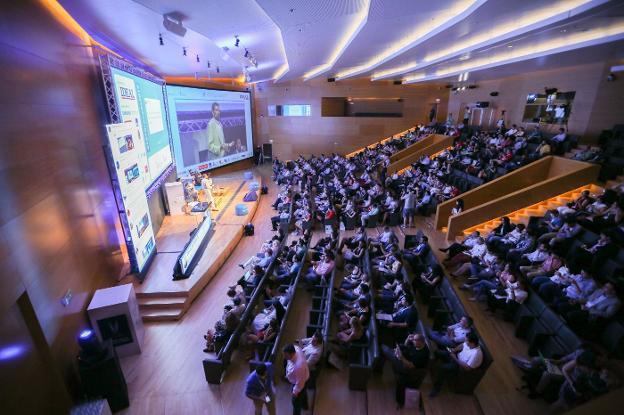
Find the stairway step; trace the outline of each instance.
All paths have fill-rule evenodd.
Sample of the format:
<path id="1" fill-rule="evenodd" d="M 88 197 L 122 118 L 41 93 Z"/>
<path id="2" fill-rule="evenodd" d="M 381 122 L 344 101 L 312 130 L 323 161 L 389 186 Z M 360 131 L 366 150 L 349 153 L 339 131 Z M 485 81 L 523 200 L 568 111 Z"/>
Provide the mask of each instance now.
<path id="1" fill-rule="evenodd" d="M 184 310 L 163 309 L 161 310 L 151 310 L 148 312 L 142 312 L 141 316 L 144 322 L 167 321 L 175 321 L 180 319 L 184 313 Z"/>
<path id="2" fill-rule="evenodd" d="M 172 309 L 184 309 L 186 302 L 186 298 L 178 297 L 174 297 L 166 299 L 165 298 L 143 299 L 139 299 L 138 302 L 139 308 L 141 311 L 145 310 Z"/>
<path id="3" fill-rule="evenodd" d="M 173 291 L 169 292 L 163 291 L 157 292 L 137 292 L 136 295 L 137 299 L 154 298 L 185 298 L 189 297 L 189 292 L 185 291 Z"/>

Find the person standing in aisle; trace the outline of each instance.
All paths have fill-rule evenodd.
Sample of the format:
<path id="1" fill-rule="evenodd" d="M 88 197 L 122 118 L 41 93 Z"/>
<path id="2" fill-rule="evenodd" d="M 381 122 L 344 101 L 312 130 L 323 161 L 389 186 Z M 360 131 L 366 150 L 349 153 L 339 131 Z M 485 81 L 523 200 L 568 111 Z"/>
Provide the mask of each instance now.
<path id="1" fill-rule="evenodd" d="M 283 350 L 284 358 L 286 361 L 286 379 L 293 385 L 292 390 L 292 397 L 293 415 L 300 415 L 302 409 L 308 409 L 306 385 L 309 378 L 309 368 L 304 354 L 300 348 L 292 344 L 287 344 Z"/>
<path id="2" fill-rule="evenodd" d="M 251 399 L 254 405 L 255 415 L 262 415 L 263 408 L 266 404 L 267 410 L 269 415 L 276 415 L 274 398 L 275 396 L 272 383 L 272 370 L 271 366 L 260 363 L 253 372 L 249 374 L 246 380 L 245 394 L 247 398 Z"/>

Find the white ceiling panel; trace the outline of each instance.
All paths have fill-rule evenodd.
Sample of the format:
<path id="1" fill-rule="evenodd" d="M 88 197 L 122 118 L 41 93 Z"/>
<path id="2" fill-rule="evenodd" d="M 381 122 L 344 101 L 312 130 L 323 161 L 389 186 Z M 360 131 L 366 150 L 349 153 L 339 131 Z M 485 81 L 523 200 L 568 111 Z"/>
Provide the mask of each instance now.
<path id="1" fill-rule="evenodd" d="M 98 41 L 149 66 L 160 75 L 185 76 L 237 77 L 247 70 L 252 82 L 322 77 L 410 80 L 450 79 L 453 75 L 445 76 L 449 69 L 474 66 L 476 72 L 491 73 L 534 65 L 540 69 L 561 64 L 548 56 L 584 54 L 593 47 L 603 56 L 620 53 L 619 37 L 606 32 L 590 42 L 577 42 L 575 35 L 616 24 L 624 15 L 624 1 L 615 0 L 359 0 L 59 0 L 69 13 Z M 166 31 L 162 25 L 163 13 L 180 12 L 188 32 L 183 38 Z M 575 47 L 543 49 L 545 43 L 567 39 Z M 513 53 L 531 47 L 542 50 L 540 54 L 513 58 Z M 257 62 L 257 68 L 244 56 L 246 49 Z M 158 44 L 158 33 L 163 33 L 164 46 Z M 235 47 L 235 35 L 240 39 L 239 47 Z M 187 56 L 182 56 L 182 47 L 187 47 Z M 476 65 L 485 60 L 493 61 L 486 65 Z"/>
<path id="2" fill-rule="evenodd" d="M 280 28 L 284 36 L 284 45 L 290 71 L 281 79 L 286 80 L 301 77 L 317 68 L 328 65 L 340 46 L 341 42 L 350 32 L 354 32 L 361 18 L 368 14 L 369 0 L 319 0 L 315 1 L 297 0 L 284 1 L 280 0 L 257 0 L 258 3 Z"/>

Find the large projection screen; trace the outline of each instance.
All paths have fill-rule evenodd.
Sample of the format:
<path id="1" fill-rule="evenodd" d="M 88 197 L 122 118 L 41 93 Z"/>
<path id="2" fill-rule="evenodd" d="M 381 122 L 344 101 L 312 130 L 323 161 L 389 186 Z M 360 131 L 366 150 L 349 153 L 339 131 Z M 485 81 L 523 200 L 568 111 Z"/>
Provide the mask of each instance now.
<path id="1" fill-rule="evenodd" d="M 144 186 L 147 190 L 167 169 L 173 162 L 169 139 L 169 129 L 165 107 L 163 85 L 148 80 L 111 66 L 111 76 L 113 81 L 115 94 L 122 122 L 126 122 L 138 119 L 145 141 L 146 153 L 145 162 L 141 167 L 144 177 Z"/>
<path id="2" fill-rule="evenodd" d="M 253 156 L 251 94 L 244 91 L 227 91 L 171 85 L 167 85 L 166 89 L 173 148 L 178 176 L 183 176 L 192 171 L 204 171 L 245 159 Z"/>

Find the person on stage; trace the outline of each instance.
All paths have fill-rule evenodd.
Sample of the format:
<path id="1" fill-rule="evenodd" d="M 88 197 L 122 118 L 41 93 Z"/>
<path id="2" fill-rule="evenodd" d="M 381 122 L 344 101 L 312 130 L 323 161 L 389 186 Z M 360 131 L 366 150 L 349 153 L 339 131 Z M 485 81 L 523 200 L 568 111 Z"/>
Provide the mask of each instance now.
<path id="1" fill-rule="evenodd" d="M 208 123 L 207 131 L 208 133 L 208 150 L 213 154 L 215 158 L 219 158 L 224 157 L 226 152 L 235 143 L 225 143 L 223 128 L 220 118 L 220 109 L 219 104 L 215 102 L 212 105 L 212 112 L 213 116 Z"/>
<path id="2" fill-rule="evenodd" d="M 205 200 L 208 204 L 208 206 L 210 206 L 214 203 L 213 190 L 213 182 L 211 176 L 210 178 L 210 173 L 205 173 L 202 178 L 201 181 L 201 185 L 204 192 L 204 196 Z"/>

